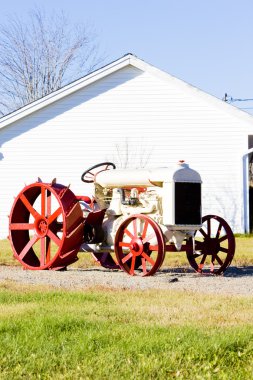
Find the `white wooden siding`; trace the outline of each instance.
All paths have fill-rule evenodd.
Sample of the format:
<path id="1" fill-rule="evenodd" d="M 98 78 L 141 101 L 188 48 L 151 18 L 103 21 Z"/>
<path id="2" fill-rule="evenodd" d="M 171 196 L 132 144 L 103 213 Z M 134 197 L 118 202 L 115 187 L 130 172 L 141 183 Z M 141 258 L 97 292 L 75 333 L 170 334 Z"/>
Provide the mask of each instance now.
<path id="1" fill-rule="evenodd" d="M 56 177 L 59 183 L 71 184 L 71 189 L 77 194 L 91 194 L 91 186 L 85 184 L 80 181 L 80 176 L 85 169 L 104 160 L 115 161 L 118 165 L 126 163 L 126 150 L 129 154 L 128 167 L 137 167 L 148 161 L 146 166 L 152 167 L 173 165 L 180 159 L 186 160 L 192 167 L 200 172 L 203 182 L 203 214 L 216 213 L 224 217 L 236 231 L 243 231 L 242 164 L 242 156 L 247 149 L 247 136 L 252 126 L 229 111 L 229 105 L 226 110 L 207 100 L 199 95 L 198 91 L 181 87 L 174 81 L 166 81 L 132 66 L 127 66 L 92 84 L 12 124 L 0 131 L 1 152 L 3 157 L 0 163 L 1 178 L 0 199 L 0 237 L 7 236 L 7 216 L 13 203 L 13 199 L 25 184 L 35 182 L 38 176 L 47 182 Z"/>

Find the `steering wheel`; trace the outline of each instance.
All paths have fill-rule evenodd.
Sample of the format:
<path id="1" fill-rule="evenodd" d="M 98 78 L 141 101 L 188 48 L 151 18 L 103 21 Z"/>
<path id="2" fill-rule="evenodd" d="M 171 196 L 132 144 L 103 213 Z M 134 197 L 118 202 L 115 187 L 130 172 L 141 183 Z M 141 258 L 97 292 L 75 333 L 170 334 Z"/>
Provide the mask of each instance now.
<path id="1" fill-rule="evenodd" d="M 99 172 L 108 170 L 112 169 L 116 169 L 116 165 L 114 163 L 108 162 L 103 162 L 105 163 L 100 163 L 93 166 L 88 169 L 82 174 L 81 179 L 83 182 L 88 183 L 93 183 L 95 179 L 96 174 L 100 173 Z M 93 172 L 94 169 L 100 168 L 104 167 L 103 169 Z"/>

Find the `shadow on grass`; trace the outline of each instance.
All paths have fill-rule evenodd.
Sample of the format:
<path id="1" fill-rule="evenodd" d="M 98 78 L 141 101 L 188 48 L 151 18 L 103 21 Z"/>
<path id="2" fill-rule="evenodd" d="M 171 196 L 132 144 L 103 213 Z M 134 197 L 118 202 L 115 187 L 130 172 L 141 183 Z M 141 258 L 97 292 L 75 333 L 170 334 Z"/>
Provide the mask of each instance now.
<path id="1" fill-rule="evenodd" d="M 240 277 L 249 276 L 253 276 L 253 266 L 237 267 L 230 266 L 224 274 L 224 276 L 229 277 Z"/>
<path id="2" fill-rule="evenodd" d="M 223 275 L 225 277 L 240 277 L 253 276 L 253 266 L 239 266 L 241 267 L 229 266 Z M 192 268 L 188 267 L 175 267 L 171 268 L 161 268 L 157 274 L 165 274 L 165 273 L 177 275 L 187 275 L 206 276 L 210 276 L 210 274 L 199 274 L 195 272 Z"/>

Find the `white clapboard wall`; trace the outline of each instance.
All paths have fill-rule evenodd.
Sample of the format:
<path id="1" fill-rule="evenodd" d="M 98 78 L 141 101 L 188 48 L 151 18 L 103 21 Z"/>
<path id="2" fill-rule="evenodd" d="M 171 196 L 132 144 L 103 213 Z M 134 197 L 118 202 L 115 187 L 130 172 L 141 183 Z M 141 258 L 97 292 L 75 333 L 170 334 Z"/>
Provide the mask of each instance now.
<path id="1" fill-rule="evenodd" d="M 1 175 L 0 198 L 0 235 L 3 239 L 8 233 L 8 217 L 14 198 L 25 185 L 36 181 L 38 177 L 49 183 L 55 176 L 58 182 L 68 185 L 78 195 L 92 194 L 92 187 L 81 182 L 80 177 L 83 171 L 94 164 L 105 161 L 113 161 L 120 167 L 149 167 L 170 166 L 176 164 L 178 160 L 184 160 L 194 169 L 200 172 L 203 182 L 203 215 L 213 213 L 217 214 L 225 218 L 235 231 L 242 232 L 245 227 L 244 214 L 245 204 L 243 182 L 243 157 L 248 147 L 248 135 L 253 134 L 253 118 L 245 113 L 159 70 L 131 55 L 127 55 L 80 80 L 0 120 L 0 171 Z"/>

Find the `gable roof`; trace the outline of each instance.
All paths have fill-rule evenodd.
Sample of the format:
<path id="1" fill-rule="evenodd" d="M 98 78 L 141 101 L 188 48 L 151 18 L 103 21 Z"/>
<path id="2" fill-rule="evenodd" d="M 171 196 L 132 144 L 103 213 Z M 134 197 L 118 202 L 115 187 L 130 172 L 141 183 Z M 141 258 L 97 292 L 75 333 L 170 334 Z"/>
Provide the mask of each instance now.
<path id="1" fill-rule="evenodd" d="M 244 111 L 213 96 L 184 81 L 173 76 L 147 63 L 130 53 L 128 53 L 122 57 L 79 79 L 29 104 L 5 116 L 0 119 L 0 129 L 5 127 L 61 99 L 117 71 L 130 65 L 145 72 L 145 71 L 165 81 L 172 83 L 186 91 L 196 95 L 215 105 L 216 107 L 225 109 L 223 110 L 239 118 L 243 119 L 253 125 L 253 116 Z"/>

